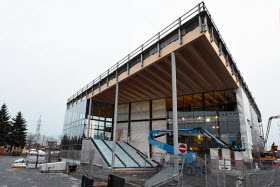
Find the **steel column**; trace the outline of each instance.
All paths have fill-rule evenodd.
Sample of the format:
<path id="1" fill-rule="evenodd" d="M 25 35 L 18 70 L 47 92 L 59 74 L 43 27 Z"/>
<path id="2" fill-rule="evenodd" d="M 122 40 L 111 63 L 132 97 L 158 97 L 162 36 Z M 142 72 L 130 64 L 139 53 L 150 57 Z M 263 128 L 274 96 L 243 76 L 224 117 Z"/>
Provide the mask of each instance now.
<path id="1" fill-rule="evenodd" d="M 229 64 L 229 61 L 228 54 L 226 56 L 226 68 Z"/>
<path id="2" fill-rule="evenodd" d="M 181 27 L 181 17 L 179 17 L 178 20 L 178 26 L 179 24 L 178 28 L 179 26 L 178 30 L 179 44 L 181 45 L 182 44 L 182 40 Z"/>
<path id="3" fill-rule="evenodd" d="M 219 42 L 219 56 L 223 55 L 222 54 L 222 44 L 223 43 Z"/>
<path id="4" fill-rule="evenodd" d="M 118 81 L 118 64 L 117 62 L 116 75 L 116 81 Z"/>
<path id="5" fill-rule="evenodd" d="M 92 104 L 92 98 L 90 98 L 89 110 L 88 119 L 88 124 L 87 137 L 89 140 L 89 136 L 90 124 L 91 112 Z"/>
<path id="6" fill-rule="evenodd" d="M 130 66 L 129 65 L 130 55 L 128 55 L 127 58 L 128 62 L 127 63 L 127 75 L 131 74 L 130 73 Z"/>
<path id="7" fill-rule="evenodd" d="M 200 2 L 198 5 L 198 14 L 199 14 L 198 18 L 200 30 L 201 34 L 203 31 L 202 26 L 202 22 L 200 12 L 201 14 L 200 6 Z"/>
<path id="8" fill-rule="evenodd" d="M 119 86 L 117 81 L 116 86 L 115 101 L 114 117 L 113 132 L 113 140 L 112 155 L 112 160 L 111 169 L 113 170 L 115 162 L 115 157 L 116 141 L 116 131 L 117 121 L 118 105 L 118 96 Z"/>
<path id="9" fill-rule="evenodd" d="M 99 80 L 100 78 L 99 83 L 99 91 L 100 93 L 101 85 L 101 80 L 102 82 L 101 78 L 101 74 L 100 76 Z"/>
<path id="10" fill-rule="evenodd" d="M 204 21 L 204 32 L 207 32 L 208 28 L 207 20 L 207 16 L 205 14 Z"/>
<path id="11" fill-rule="evenodd" d="M 173 111 L 173 136 L 174 152 L 174 156 L 178 156 L 179 151 L 178 138 L 178 130 L 177 107 L 177 94 L 176 77 L 176 63 L 175 54 L 173 51 L 171 54 L 172 72 L 172 93 Z"/>
<path id="12" fill-rule="evenodd" d="M 158 40 L 157 49 L 158 57 L 160 57 L 160 31 L 158 34 Z"/>
<path id="13" fill-rule="evenodd" d="M 107 76 L 107 88 L 109 84 L 109 71 L 108 69 Z"/>
<path id="14" fill-rule="evenodd" d="M 141 45 L 141 58 L 140 56 L 141 60 L 141 67 L 143 67 L 143 45 Z"/>
<path id="15" fill-rule="evenodd" d="M 215 41 L 214 40 L 214 36 L 213 25 L 210 30 L 210 34 L 211 42 Z"/>

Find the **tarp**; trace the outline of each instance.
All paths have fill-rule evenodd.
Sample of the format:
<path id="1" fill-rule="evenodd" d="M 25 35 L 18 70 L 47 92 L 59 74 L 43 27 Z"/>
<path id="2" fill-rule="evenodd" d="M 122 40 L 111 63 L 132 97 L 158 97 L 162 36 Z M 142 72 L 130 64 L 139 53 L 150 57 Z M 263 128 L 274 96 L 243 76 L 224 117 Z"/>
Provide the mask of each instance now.
<path id="1" fill-rule="evenodd" d="M 131 129 L 130 144 L 145 154 L 149 155 L 149 144 L 148 140 L 149 130 L 149 121 L 144 121 L 142 122 L 132 122 L 131 125 Z"/>
<path id="2" fill-rule="evenodd" d="M 158 121 L 152 121 L 152 130 L 162 130 L 167 129 L 167 127 L 166 120 L 160 120 Z M 155 160 L 160 161 L 161 155 L 166 153 L 167 152 L 163 150 L 153 146 L 152 149 L 152 156 Z M 166 143 L 166 136 L 163 136 L 155 139 L 161 142 Z"/>
<path id="3" fill-rule="evenodd" d="M 218 153 L 218 148 L 210 148 L 210 158 L 213 159 L 218 159 L 219 158 Z"/>
<path id="4" fill-rule="evenodd" d="M 242 161 L 243 159 L 243 153 L 241 152 L 235 151 L 234 154 L 236 162 L 238 160 Z"/>
<path id="5" fill-rule="evenodd" d="M 231 150 L 222 148 L 222 157 L 226 159 L 227 160 L 231 160 L 230 151 Z"/>
<path id="6" fill-rule="evenodd" d="M 153 119 L 158 118 L 166 118 L 166 103 L 165 99 L 160 99 L 158 100 L 153 100 L 152 103 L 152 117 Z"/>
<path id="7" fill-rule="evenodd" d="M 116 131 L 117 131 L 117 138 L 120 138 L 116 140 L 119 141 L 128 141 L 128 123 L 117 123 Z M 119 133 L 120 135 L 119 137 L 118 135 Z"/>
<path id="8" fill-rule="evenodd" d="M 118 118 L 117 116 L 118 121 L 128 121 L 129 113 L 129 104 L 122 104 L 118 105 Z"/>
<path id="9" fill-rule="evenodd" d="M 146 102 L 140 102 L 132 103 L 131 106 L 131 120 L 139 120 L 148 119 L 150 118 L 150 114 L 149 101 L 144 101 Z"/>
<path id="10" fill-rule="evenodd" d="M 236 90 L 236 95 L 238 106 L 238 110 L 240 117 L 240 131 L 243 142 L 245 145 L 246 151 L 243 152 L 244 156 L 244 159 L 252 159 L 252 153 L 251 155 L 252 149 L 252 143 L 253 145 L 252 139 L 250 121 L 251 121 L 250 104 L 248 99 L 242 88 L 240 86 L 240 88 Z"/>

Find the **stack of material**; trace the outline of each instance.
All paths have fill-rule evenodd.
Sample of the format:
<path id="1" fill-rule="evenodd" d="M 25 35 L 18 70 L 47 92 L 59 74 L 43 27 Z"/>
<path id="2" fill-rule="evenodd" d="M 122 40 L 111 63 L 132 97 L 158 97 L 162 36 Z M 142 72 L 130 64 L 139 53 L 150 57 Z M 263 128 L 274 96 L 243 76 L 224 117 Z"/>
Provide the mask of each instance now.
<path id="1" fill-rule="evenodd" d="M 40 165 L 41 169 L 41 172 L 44 173 L 55 173 L 64 172 L 66 169 L 66 162 L 53 162 L 55 163 L 50 163 L 42 164 Z"/>

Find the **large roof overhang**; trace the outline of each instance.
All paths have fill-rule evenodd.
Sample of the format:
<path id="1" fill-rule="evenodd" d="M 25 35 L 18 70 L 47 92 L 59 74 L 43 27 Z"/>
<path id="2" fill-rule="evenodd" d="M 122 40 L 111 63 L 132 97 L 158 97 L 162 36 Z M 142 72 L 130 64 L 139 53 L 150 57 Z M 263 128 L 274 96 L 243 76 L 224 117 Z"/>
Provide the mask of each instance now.
<path id="1" fill-rule="evenodd" d="M 172 85 L 171 84 L 171 53 L 175 52 L 176 57 L 177 77 L 177 95 L 181 95 L 205 92 L 237 88 L 242 87 L 257 114 L 260 122 L 261 120 L 261 114 L 247 86 L 215 24 L 210 15 L 204 3 L 200 3 L 176 21 L 171 24 L 127 56 L 69 98 L 67 104 L 70 105 L 78 99 L 86 96 L 90 98 L 108 103 L 114 103 L 115 90 L 115 86 L 118 81 L 119 85 L 119 103 L 124 103 L 141 101 L 162 98 L 171 96 Z"/>
<path id="2" fill-rule="evenodd" d="M 157 53 L 155 53 L 143 61 L 143 68 L 140 63 L 130 68 L 129 75 L 126 71 L 119 75 L 118 79 L 119 85 L 119 103 L 124 103 L 142 101 L 146 100 L 163 98 L 172 96 L 172 85 L 171 80 L 172 76 L 171 71 L 171 52 L 175 51 L 176 63 L 177 85 L 177 94 L 181 95 L 205 92 L 229 89 L 234 89 L 240 87 L 234 74 L 233 76 L 230 67 L 226 65 L 226 61 L 223 57 L 219 55 L 219 50 L 215 43 L 210 41 L 210 35 L 206 32 L 201 33 L 199 28 L 197 28 L 187 34 L 182 39 L 182 45 L 180 45 L 178 41 L 174 41 L 160 51 L 160 58 Z M 109 80 L 108 87 L 106 83 L 94 92 L 89 94 L 89 97 L 108 103 L 114 103 L 114 100 L 116 79 Z"/>

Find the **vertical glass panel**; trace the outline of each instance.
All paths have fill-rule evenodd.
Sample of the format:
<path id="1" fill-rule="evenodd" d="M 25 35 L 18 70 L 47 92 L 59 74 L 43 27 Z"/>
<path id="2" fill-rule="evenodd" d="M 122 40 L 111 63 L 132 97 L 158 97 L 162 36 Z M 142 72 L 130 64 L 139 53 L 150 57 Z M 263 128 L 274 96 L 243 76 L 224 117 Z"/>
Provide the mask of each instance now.
<path id="1" fill-rule="evenodd" d="M 193 127 L 204 127 L 204 115 L 203 111 L 194 111 L 193 123 Z"/>
<path id="2" fill-rule="evenodd" d="M 214 95 L 214 93 L 212 92 L 208 93 L 205 93 L 204 96 L 205 110 L 210 111 L 211 111 L 215 110 Z"/>
<path id="3" fill-rule="evenodd" d="M 219 127 L 220 136 L 219 136 L 221 139 L 222 140 L 228 144 L 230 143 L 229 140 L 229 135 L 230 137 L 227 121 L 227 112 L 222 112 L 224 111 L 220 112 L 219 111 L 218 122 L 220 129 Z"/>
<path id="4" fill-rule="evenodd" d="M 181 97 L 177 97 L 177 110 L 178 112 L 177 111 L 178 121 L 178 128 L 184 128 L 184 100 L 183 96 L 179 96 Z"/>
<path id="5" fill-rule="evenodd" d="M 218 111 L 223 111 L 225 110 L 225 106 L 224 108 L 226 101 L 225 97 L 225 93 L 224 91 L 220 91 L 218 92 L 214 92 L 214 100 L 216 107 Z"/>
<path id="6" fill-rule="evenodd" d="M 104 121 L 99 121 L 99 130 L 104 130 L 104 123 L 105 125 Z"/>
<path id="7" fill-rule="evenodd" d="M 210 132 L 212 134 L 216 136 L 218 135 L 218 128 L 219 128 L 217 124 L 217 117 L 218 119 L 216 112 L 210 111 L 206 111 L 204 112 L 205 118 L 205 126 L 206 130 Z"/>
<path id="8" fill-rule="evenodd" d="M 106 121 L 112 121 L 113 115 L 113 105 L 108 104 L 107 106 L 107 110 Z"/>
<path id="9" fill-rule="evenodd" d="M 193 96 L 191 95 L 187 95 L 185 96 L 184 97 L 184 110 L 185 112 L 189 112 L 192 111 L 193 101 Z"/>
<path id="10" fill-rule="evenodd" d="M 92 107 L 92 113 L 93 119 L 95 119 L 99 120 L 99 116 L 100 112 L 99 110 L 100 108 L 100 104 L 96 102 L 93 102 Z"/>
<path id="11" fill-rule="evenodd" d="M 107 107 L 105 103 L 101 103 L 100 106 L 100 113 L 99 117 L 100 115 L 100 120 L 105 120 L 106 115 L 107 111 Z"/>
<path id="12" fill-rule="evenodd" d="M 193 95 L 193 105 L 194 111 L 202 111 L 203 104 L 202 103 L 202 94 L 197 94 Z"/>
<path id="13" fill-rule="evenodd" d="M 225 109 L 228 111 L 235 111 L 236 109 L 236 96 L 235 91 L 231 90 L 229 91 L 225 91 L 226 104 Z"/>
<path id="14" fill-rule="evenodd" d="M 172 98 L 168 98 L 167 97 L 166 102 L 167 111 L 172 111 L 173 106 L 172 105 Z"/>

